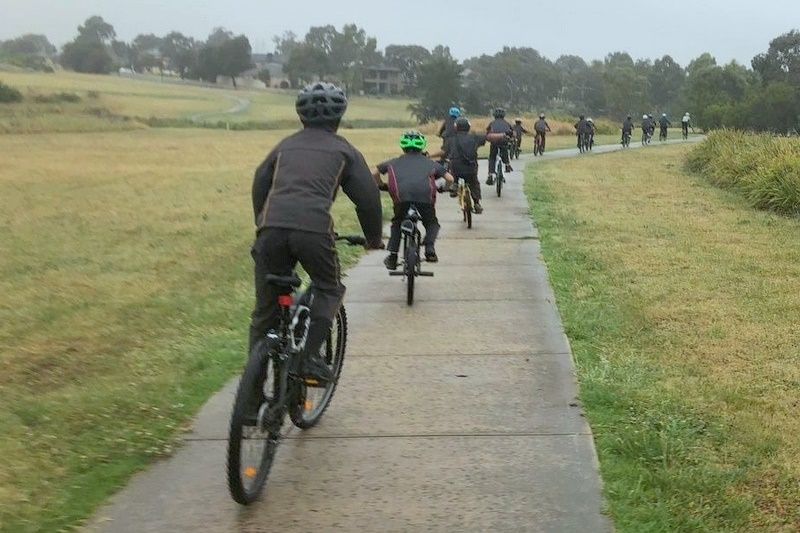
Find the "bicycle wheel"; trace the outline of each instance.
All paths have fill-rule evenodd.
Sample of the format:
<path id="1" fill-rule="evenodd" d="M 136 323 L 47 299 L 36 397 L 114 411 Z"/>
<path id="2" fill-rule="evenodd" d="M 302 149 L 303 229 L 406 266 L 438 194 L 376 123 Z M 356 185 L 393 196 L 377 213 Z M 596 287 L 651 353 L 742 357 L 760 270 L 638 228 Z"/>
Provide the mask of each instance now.
<path id="1" fill-rule="evenodd" d="M 405 254 L 405 270 L 407 290 L 407 305 L 409 306 L 413 305 L 414 297 L 415 280 L 419 258 L 418 257 L 418 251 L 416 239 L 411 238 Z"/>
<path id="2" fill-rule="evenodd" d="M 344 305 L 342 305 L 334 318 L 328 337 L 321 349 L 321 353 L 334 374 L 334 380 L 328 383 L 326 387 L 308 387 L 300 381 L 296 381 L 297 387 L 296 395 L 297 399 L 290 404 L 289 415 L 293 424 L 302 429 L 307 429 L 316 425 L 329 405 L 335 392 L 342 369 L 345 355 L 347 335 L 347 318 Z"/>
<path id="3" fill-rule="evenodd" d="M 269 354 L 270 346 L 257 345 L 263 349 L 254 350 L 246 365 L 238 387 L 230 423 L 227 457 L 227 475 L 230 494 L 237 503 L 247 505 L 256 500 L 262 491 L 272 465 L 279 438 L 279 431 L 270 432 L 260 414 L 269 407 L 277 396 L 276 391 L 277 383 L 275 366 Z"/>
<path id="4" fill-rule="evenodd" d="M 504 174 L 502 164 L 498 166 L 498 170 L 497 177 L 495 181 L 497 197 L 501 197 L 501 193 L 504 180 Z"/>
<path id="5" fill-rule="evenodd" d="M 464 213 L 464 220 L 466 221 L 468 230 L 472 228 L 473 202 L 469 188 L 465 188 Z"/>

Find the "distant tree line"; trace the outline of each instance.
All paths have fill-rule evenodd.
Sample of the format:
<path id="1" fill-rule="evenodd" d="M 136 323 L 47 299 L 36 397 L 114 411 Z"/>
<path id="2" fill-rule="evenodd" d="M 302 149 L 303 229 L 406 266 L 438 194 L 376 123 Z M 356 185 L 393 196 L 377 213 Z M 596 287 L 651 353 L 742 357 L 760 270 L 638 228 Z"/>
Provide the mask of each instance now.
<path id="1" fill-rule="evenodd" d="M 532 48 L 505 47 L 493 55 L 483 55 L 460 62 L 453 58 L 447 46 L 439 45 L 432 50 L 416 45 L 390 45 L 378 51 L 376 39 L 354 24 L 345 24 L 340 31 L 331 25 L 311 27 L 302 40 L 292 32 L 273 37 L 275 56 L 282 58 L 284 74 L 292 88 L 321 78 L 339 83 L 352 93 L 363 90 L 362 70 L 380 65 L 397 69 L 403 81 L 402 95 L 413 100 L 409 111 L 422 123 L 441 118 L 449 107 L 457 105 L 472 115 L 486 115 L 493 107 L 504 107 L 511 113 L 546 111 L 567 114 L 588 114 L 618 119 L 628 114 L 665 113 L 675 118 L 690 110 L 694 124 L 707 128 L 727 127 L 785 132 L 798 126 L 800 114 L 800 32 L 793 30 L 772 40 L 767 51 L 753 58 L 749 67 L 733 62 L 721 66 L 706 52 L 683 67 L 668 55 L 655 60 L 633 58 L 626 52 L 609 53 L 603 60 L 585 61 L 576 55 L 562 55 L 553 62 Z M 117 40 L 114 28 L 96 15 L 78 27 L 78 36 L 63 47 L 59 60 L 64 67 L 83 72 L 106 73 L 121 67 L 136 71 L 168 69 L 181 77 L 215 82 L 218 76 L 234 77 L 252 67 L 251 47 L 247 37 L 218 28 L 203 42 L 174 31 L 162 37 L 143 33 L 128 43 Z M 40 59 L 54 58 L 56 50 L 43 35 L 28 35 L 0 43 L 0 59 L 34 67 Z M 263 70 L 258 77 L 269 84 L 269 73 Z"/>

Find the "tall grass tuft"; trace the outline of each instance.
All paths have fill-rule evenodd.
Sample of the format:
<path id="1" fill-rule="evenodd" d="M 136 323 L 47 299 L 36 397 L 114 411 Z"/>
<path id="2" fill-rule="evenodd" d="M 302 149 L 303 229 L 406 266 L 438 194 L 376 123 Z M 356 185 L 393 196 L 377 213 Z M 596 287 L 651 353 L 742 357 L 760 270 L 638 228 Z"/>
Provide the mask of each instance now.
<path id="1" fill-rule="evenodd" d="M 775 137 L 761 134 L 751 134 L 734 130 L 721 130 L 710 133 L 706 140 L 690 153 L 687 161 L 689 169 L 702 175 L 712 183 L 722 188 L 729 189 L 741 194 L 754 207 L 789 214 L 800 214 L 800 142 L 794 138 Z"/>

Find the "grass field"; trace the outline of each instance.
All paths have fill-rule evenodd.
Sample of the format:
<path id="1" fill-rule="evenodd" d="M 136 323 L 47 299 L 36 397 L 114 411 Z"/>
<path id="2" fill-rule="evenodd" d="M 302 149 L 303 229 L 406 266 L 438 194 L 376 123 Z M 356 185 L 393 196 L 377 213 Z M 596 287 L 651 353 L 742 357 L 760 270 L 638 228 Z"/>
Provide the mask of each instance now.
<path id="1" fill-rule="evenodd" d="M 0 227 L 0 294 L 0 435 L 0 529 L 3 533 L 52 532 L 83 517 L 115 487 L 151 459 L 170 452 L 176 433 L 206 398 L 241 367 L 252 296 L 249 249 L 252 233 L 250 190 L 253 170 L 272 145 L 288 131 L 246 132 L 159 129 L 136 132 L 0 136 L 4 164 L 0 174 Z M 372 164 L 394 155 L 394 131 L 366 130 L 344 133 L 362 148 Z M 341 231 L 358 231 L 348 200 L 342 195 L 336 209 Z M 353 258 L 354 249 L 343 246 L 346 262 Z"/>
<path id="2" fill-rule="evenodd" d="M 800 220 L 749 209 L 743 200 L 682 171 L 688 145 L 675 145 L 643 152 L 635 151 L 547 163 L 528 168 L 527 189 L 559 307 L 577 362 L 581 393 L 596 440 L 611 516 L 620 532 L 798 532 L 800 515 L 796 502 L 800 491 L 799 443 L 800 425 L 796 414 L 800 356 L 800 295 L 795 288 L 800 274 L 800 255 L 796 243 Z"/>

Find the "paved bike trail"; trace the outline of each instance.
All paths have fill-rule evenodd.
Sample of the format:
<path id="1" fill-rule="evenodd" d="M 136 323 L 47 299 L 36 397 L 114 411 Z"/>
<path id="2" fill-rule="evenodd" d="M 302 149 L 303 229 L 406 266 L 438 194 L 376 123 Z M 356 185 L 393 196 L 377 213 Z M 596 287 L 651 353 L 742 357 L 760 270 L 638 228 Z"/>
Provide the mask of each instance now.
<path id="1" fill-rule="evenodd" d="M 601 483 L 591 431 L 578 405 L 573 363 L 522 189 L 522 172 L 510 172 L 502 198 L 483 185 L 485 213 L 474 216 L 474 228 L 466 229 L 454 199 L 441 195 L 437 208 L 442 228 L 437 248 L 441 262 L 424 266 L 436 276 L 418 278 L 414 306 L 406 306 L 403 278 L 389 276 L 382 264 L 383 252 L 370 252 L 348 273 L 346 303 L 349 319 L 348 349 L 343 374 L 331 406 L 318 426 L 305 432 L 293 428 L 279 450 L 261 502 L 242 508 L 228 497 L 225 468 L 227 427 L 236 379 L 208 401 L 176 454 L 134 478 L 85 526 L 86 533 L 205 532 L 502 532 L 605 533 L 614 529 L 602 510 Z M 577 155 L 576 149 L 550 151 L 540 160 Z M 534 158 L 525 155 L 513 164 L 520 168 Z M 595 153 L 621 148 L 598 146 Z"/>

